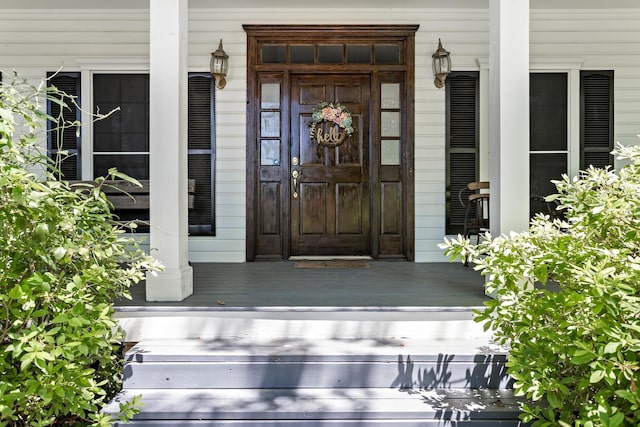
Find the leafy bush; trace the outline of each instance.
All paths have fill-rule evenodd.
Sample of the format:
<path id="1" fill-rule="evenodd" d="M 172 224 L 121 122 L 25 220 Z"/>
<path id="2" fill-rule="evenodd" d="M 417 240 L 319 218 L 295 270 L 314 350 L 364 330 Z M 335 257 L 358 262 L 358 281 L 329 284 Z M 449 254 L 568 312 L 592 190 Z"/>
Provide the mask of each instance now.
<path id="1" fill-rule="evenodd" d="M 113 301 L 119 297 L 130 297 L 129 286 L 143 279 L 145 272 L 158 270 L 158 264 L 139 249 L 134 241 L 115 225 L 108 202 L 99 187 L 109 182 L 101 178 L 94 189 L 71 189 L 68 183 L 52 180 L 52 169 L 47 158 L 39 153 L 35 144 L 47 117 L 37 104 L 47 99 L 64 107 L 75 101 L 53 88 L 34 87 L 17 79 L 0 87 L 0 324 L 0 426 L 110 425 L 110 417 L 99 413 L 99 409 L 120 386 L 122 369 L 120 349 L 124 336 L 113 316 Z M 135 413 L 135 401 L 122 406 L 124 418 Z M 18 135 L 18 122 L 28 131 Z M 68 128 L 71 124 L 60 122 L 58 129 Z"/>
<path id="2" fill-rule="evenodd" d="M 629 164 L 618 172 L 592 168 L 571 180 L 567 177 L 555 183 L 559 194 L 549 197 L 556 200 L 565 211 L 565 221 L 539 216 L 533 220 L 529 231 L 495 238 L 488 236 L 476 247 L 460 237 L 442 245 L 453 259 L 469 255 L 487 280 L 485 288 L 497 298 L 487 302 L 485 309 L 476 313 L 476 320 L 493 330 L 498 341 L 510 347 L 508 370 L 515 380 L 515 391 L 534 401 L 530 406 L 524 405 L 523 421 L 534 421 L 533 426 L 640 426 L 640 148 L 617 145 L 615 153 Z"/>

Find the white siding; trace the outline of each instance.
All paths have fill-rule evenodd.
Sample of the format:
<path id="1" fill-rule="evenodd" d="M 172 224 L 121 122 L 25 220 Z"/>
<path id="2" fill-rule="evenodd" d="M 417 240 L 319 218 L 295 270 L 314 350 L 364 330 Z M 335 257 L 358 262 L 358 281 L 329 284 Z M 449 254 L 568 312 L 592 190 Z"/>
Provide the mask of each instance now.
<path id="1" fill-rule="evenodd" d="M 246 39 L 242 24 L 420 24 L 416 35 L 415 158 L 415 236 L 416 262 L 445 261 L 438 246 L 444 234 L 445 214 L 444 198 L 445 182 L 445 91 L 434 88 L 430 57 L 440 37 L 445 48 L 451 52 L 454 70 L 478 70 L 477 59 L 488 57 L 488 11 L 472 9 L 341 9 L 341 18 L 322 21 L 318 17 L 327 16 L 324 9 L 191 9 L 189 27 L 189 70 L 207 71 L 210 52 L 216 48 L 219 39 L 223 39 L 225 51 L 231 56 L 226 89 L 216 91 L 217 162 L 216 167 L 216 210 L 217 236 L 190 238 L 190 260 L 195 261 L 241 262 L 245 260 L 246 116 Z M 0 69 L 17 71 L 35 80 L 62 66 L 66 70 L 79 70 L 78 60 L 107 60 L 148 59 L 149 27 L 148 10 L 40 11 L 0 11 Z M 615 138 L 623 143 L 634 144 L 640 142 L 636 136 L 640 131 L 640 9 L 616 11 L 562 10 L 534 10 L 531 14 L 531 57 L 564 59 L 583 58 L 585 69 L 615 69 Z"/>

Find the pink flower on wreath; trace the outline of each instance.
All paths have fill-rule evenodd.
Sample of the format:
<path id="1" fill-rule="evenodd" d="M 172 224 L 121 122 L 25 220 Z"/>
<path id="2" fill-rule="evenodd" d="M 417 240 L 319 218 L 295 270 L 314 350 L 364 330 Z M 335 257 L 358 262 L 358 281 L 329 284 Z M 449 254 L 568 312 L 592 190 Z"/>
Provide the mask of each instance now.
<path id="1" fill-rule="evenodd" d="M 322 110 L 322 115 L 325 120 L 332 121 L 336 118 L 335 110 L 332 108 L 328 106 Z"/>

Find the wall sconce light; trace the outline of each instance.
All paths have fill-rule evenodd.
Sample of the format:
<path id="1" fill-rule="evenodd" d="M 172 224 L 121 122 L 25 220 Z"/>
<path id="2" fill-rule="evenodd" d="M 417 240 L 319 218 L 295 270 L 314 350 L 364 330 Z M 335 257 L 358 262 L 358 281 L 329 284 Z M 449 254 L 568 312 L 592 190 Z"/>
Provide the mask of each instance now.
<path id="1" fill-rule="evenodd" d="M 440 88 L 444 87 L 446 78 L 451 71 L 451 63 L 450 52 L 449 52 L 443 48 L 440 39 L 439 40 L 438 49 L 434 52 L 432 56 L 433 60 L 433 72 L 435 76 L 434 83 L 436 87 L 440 89 Z"/>
<path id="2" fill-rule="evenodd" d="M 229 56 L 224 52 L 223 47 L 222 40 L 220 40 L 219 46 L 216 51 L 211 53 L 210 67 L 210 71 L 215 80 L 217 89 L 223 89 L 226 85 L 226 79 L 225 79 L 228 69 L 228 60 Z"/>

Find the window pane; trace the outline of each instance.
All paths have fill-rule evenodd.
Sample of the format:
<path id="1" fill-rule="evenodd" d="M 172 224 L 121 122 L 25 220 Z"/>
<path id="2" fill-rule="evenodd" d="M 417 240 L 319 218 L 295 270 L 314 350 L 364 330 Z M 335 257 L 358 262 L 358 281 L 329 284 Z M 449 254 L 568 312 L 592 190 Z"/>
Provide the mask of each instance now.
<path id="1" fill-rule="evenodd" d="M 127 102 L 123 101 L 120 105 L 121 113 L 120 117 L 121 119 L 121 133 L 126 134 L 140 134 L 144 135 L 148 129 L 148 115 L 149 107 L 144 97 L 138 102 Z"/>
<path id="2" fill-rule="evenodd" d="M 381 115 L 382 126 L 381 127 L 381 135 L 384 137 L 400 137 L 400 112 L 382 112 Z"/>
<path id="3" fill-rule="evenodd" d="M 93 91 L 94 103 L 100 102 L 109 103 L 119 103 L 121 100 L 120 82 L 122 75 L 104 74 L 97 75 L 94 75 L 94 84 Z M 101 113 L 106 113 L 106 110 L 101 110 Z"/>
<path id="4" fill-rule="evenodd" d="M 279 109 L 280 105 L 280 85 L 277 83 L 263 83 L 261 89 L 261 109 Z"/>
<path id="5" fill-rule="evenodd" d="M 138 179 L 148 179 L 149 175 L 148 157 L 149 145 L 149 74 L 95 74 L 93 78 L 94 102 L 93 111 L 108 112 L 115 108 L 120 109 L 109 116 L 95 123 L 93 129 L 94 166 L 93 171 L 94 177 L 106 175 L 109 168 L 116 167 L 119 171 Z M 146 154 L 118 154 L 118 152 L 142 152 Z M 109 151 L 114 154 L 101 154 Z"/>
<path id="6" fill-rule="evenodd" d="M 343 63 L 343 58 L 342 56 L 343 52 L 343 45 L 319 45 L 319 63 Z"/>
<path id="7" fill-rule="evenodd" d="M 145 134 L 136 134 L 132 133 L 130 134 L 123 134 L 120 139 L 121 145 L 120 144 L 121 149 L 116 151 L 135 152 L 149 152 L 149 143 L 148 139 Z"/>
<path id="8" fill-rule="evenodd" d="M 260 152 L 261 156 L 261 165 L 270 166 L 276 165 L 276 166 L 280 164 L 280 140 L 261 140 L 261 148 Z"/>
<path id="9" fill-rule="evenodd" d="M 286 45 L 263 45 L 262 48 L 262 63 L 286 63 Z"/>
<path id="10" fill-rule="evenodd" d="M 375 64 L 400 64 L 400 49 L 399 45 L 375 45 Z"/>
<path id="11" fill-rule="evenodd" d="M 121 101 L 128 102 L 138 103 L 147 96 L 149 84 L 148 74 L 133 74 L 131 75 L 123 75 L 120 80 L 121 86 Z"/>
<path id="12" fill-rule="evenodd" d="M 561 179 L 561 175 L 567 172 L 567 153 L 538 154 L 532 153 L 530 156 L 530 197 L 541 196 L 546 196 L 557 192 L 555 186 L 549 181 Z"/>
<path id="13" fill-rule="evenodd" d="M 133 155 L 128 155 L 124 154 L 120 155 L 106 155 L 96 154 L 94 157 L 94 177 L 103 176 L 107 174 L 109 168 L 117 167 L 118 171 L 122 172 L 137 179 L 149 179 L 149 172 L 148 161 L 149 157 L 147 154 Z"/>
<path id="14" fill-rule="evenodd" d="M 381 107 L 384 109 L 400 109 L 400 85 L 397 83 L 392 83 L 390 84 L 381 84 Z"/>
<path id="15" fill-rule="evenodd" d="M 400 140 L 381 140 L 381 165 L 400 165 Z"/>
<path id="16" fill-rule="evenodd" d="M 94 135 L 93 148 L 95 152 L 122 151 L 132 151 L 147 152 L 149 145 L 149 78 L 147 74 L 119 74 L 115 75 L 103 74 L 96 74 L 93 81 L 94 97 L 94 110 L 103 113 L 107 113 L 117 108 L 120 108 L 107 117 L 94 123 Z"/>
<path id="17" fill-rule="evenodd" d="M 261 137 L 278 137 L 280 134 L 280 112 L 261 112 Z"/>
<path id="18" fill-rule="evenodd" d="M 301 46 L 290 46 L 290 59 L 291 63 L 314 63 L 314 50 L 315 50 L 313 45 L 305 45 Z"/>
<path id="19" fill-rule="evenodd" d="M 94 97 L 94 111 L 97 111 L 101 113 L 113 112 L 108 117 L 94 122 L 93 127 L 94 134 L 116 135 L 120 133 L 121 127 L 121 111 L 116 110 L 119 106 L 120 102 L 100 102 L 100 99 Z M 94 139 L 94 146 L 97 143 Z M 101 152 L 102 148 L 100 148 Z"/>
<path id="20" fill-rule="evenodd" d="M 531 73 L 530 78 L 530 151 L 562 151 L 567 150 L 567 117 L 568 112 L 567 89 L 567 73 Z"/>
<path id="21" fill-rule="evenodd" d="M 367 64 L 371 63 L 371 45 L 347 45 L 347 63 L 365 63 Z"/>

